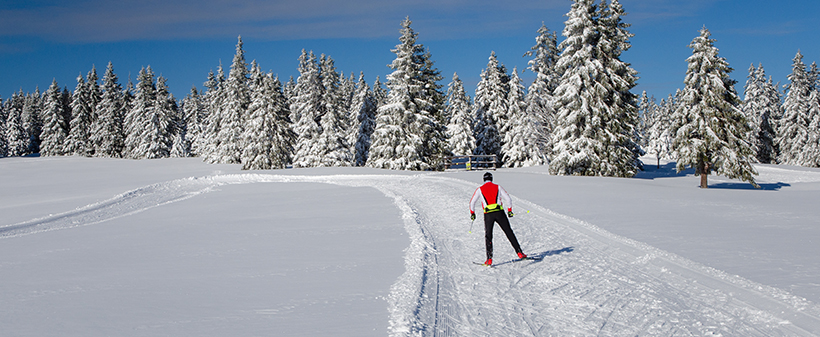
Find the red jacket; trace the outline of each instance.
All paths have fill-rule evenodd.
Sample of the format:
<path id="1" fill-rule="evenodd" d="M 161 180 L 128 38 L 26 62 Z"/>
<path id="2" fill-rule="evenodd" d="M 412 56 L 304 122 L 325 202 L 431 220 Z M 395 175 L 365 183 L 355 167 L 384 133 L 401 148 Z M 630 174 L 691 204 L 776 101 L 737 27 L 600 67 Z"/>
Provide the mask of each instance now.
<path id="1" fill-rule="evenodd" d="M 483 210 L 487 205 L 494 204 L 498 204 L 506 207 L 508 211 L 512 211 L 512 203 L 510 195 L 500 186 L 489 181 L 477 188 L 472 197 L 469 206 L 471 213 L 475 213 L 476 206 L 480 203 Z"/>

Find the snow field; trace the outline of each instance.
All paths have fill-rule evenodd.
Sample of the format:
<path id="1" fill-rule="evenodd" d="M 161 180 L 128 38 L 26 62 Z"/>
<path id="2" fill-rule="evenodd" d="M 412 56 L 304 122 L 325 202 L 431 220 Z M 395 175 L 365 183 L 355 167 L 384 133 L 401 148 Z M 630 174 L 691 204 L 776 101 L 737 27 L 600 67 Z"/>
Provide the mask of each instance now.
<path id="1" fill-rule="evenodd" d="M 552 210 L 528 198 L 536 191 L 517 187 L 517 178 L 533 174 L 508 169 L 495 175 L 508 177 L 510 184 L 498 181 L 512 193 L 517 216 L 510 220 L 525 252 L 545 260 L 513 262 L 514 254 L 503 234 L 495 235 L 495 268 L 488 268 L 470 263 L 484 260 L 483 235 L 479 218 L 470 235 L 466 204 L 477 185 L 479 173 L 410 174 L 371 174 L 382 171 L 347 169 L 279 170 L 268 174 L 215 174 L 148 185 L 73 211 L 0 226 L 0 271 L 14 278 L 3 285 L 1 306 L 3 326 L 19 335 L 48 335 L 60 330 L 62 335 L 166 335 L 170 334 L 233 335 L 375 335 L 496 336 L 600 335 L 741 336 L 814 336 L 820 331 L 820 312 L 815 304 L 776 288 L 731 275 Z M 327 262 L 300 259 L 298 244 L 312 243 Z M 296 229 L 268 225 L 280 222 L 301 224 Z M 357 321 L 366 323 L 341 330 L 339 323 Z M 403 219 L 404 233 L 392 226 Z M 339 223 L 342 228 L 322 226 L 330 222 Z M 386 258 L 372 260 L 374 250 Z M 400 265 L 401 248 L 404 252 L 404 266 Z M 316 313 L 328 318 L 316 322 Z"/>

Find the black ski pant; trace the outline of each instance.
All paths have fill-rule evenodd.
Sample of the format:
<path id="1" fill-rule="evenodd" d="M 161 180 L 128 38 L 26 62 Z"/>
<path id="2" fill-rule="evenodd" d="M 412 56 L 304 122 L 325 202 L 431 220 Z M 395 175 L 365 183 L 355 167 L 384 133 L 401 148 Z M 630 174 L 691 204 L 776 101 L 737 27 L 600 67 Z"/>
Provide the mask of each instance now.
<path id="1" fill-rule="evenodd" d="M 493 245 L 492 241 L 494 224 L 498 223 L 501 228 L 512 245 L 516 253 L 520 253 L 522 251 L 515 235 L 513 232 L 506 214 L 502 211 L 484 213 L 485 229 L 485 239 L 487 259 L 492 259 L 493 255 Z"/>

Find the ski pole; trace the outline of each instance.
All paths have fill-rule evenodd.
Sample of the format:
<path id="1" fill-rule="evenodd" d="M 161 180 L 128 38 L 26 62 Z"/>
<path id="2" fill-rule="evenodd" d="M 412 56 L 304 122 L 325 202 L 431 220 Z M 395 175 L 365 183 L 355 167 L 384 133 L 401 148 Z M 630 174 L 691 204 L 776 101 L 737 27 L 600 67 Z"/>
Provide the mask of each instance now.
<path id="1" fill-rule="evenodd" d="M 471 226 L 469 231 L 467 232 L 470 233 L 471 233 L 472 228 L 475 220 L 472 220 L 471 222 Z"/>

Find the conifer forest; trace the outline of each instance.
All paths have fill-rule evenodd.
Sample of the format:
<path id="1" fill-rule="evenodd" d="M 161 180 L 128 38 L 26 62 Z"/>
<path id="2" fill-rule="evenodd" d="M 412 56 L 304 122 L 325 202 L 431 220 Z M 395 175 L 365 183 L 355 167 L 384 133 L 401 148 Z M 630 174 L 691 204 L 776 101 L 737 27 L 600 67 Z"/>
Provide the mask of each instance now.
<path id="1" fill-rule="evenodd" d="M 0 157 L 69 155 L 139 159 L 174 157 L 201 157 L 205 162 L 239 164 L 246 170 L 310 167 L 359 166 L 400 170 L 439 170 L 446 155 L 496 155 L 501 167 L 519 167 L 549 164 L 550 174 L 631 177 L 642 169 L 642 155 L 676 162 L 678 170 L 694 168 L 704 187 L 708 174 L 718 174 L 756 184 L 753 163 L 820 167 L 820 71 L 797 50 L 787 84 L 774 83 L 761 64 L 749 66 L 742 95 L 736 89 L 738 75 L 718 51 L 719 40 L 705 26 L 692 38 L 685 77 L 679 80 L 683 87 L 661 99 L 635 92 L 639 72 L 621 57 L 632 46 L 627 13 L 618 0 L 573 0 L 561 33 L 544 26 L 534 30 L 535 45 L 521 52 L 529 59 L 527 69 L 509 69 L 490 52 L 474 93 L 467 93 L 458 74 L 444 74 L 435 67 L 434 51 L 424 47 L 409 18 L 402 20 L 389 74 L 368 84 L 362 72 L 345 74 L 337 69 L 331 56 L 303 50 L 298 60 L 298 78 L 282 79 L 246 59 L 242 38 L 238 38 L 235 54 L 228 70 L 221 63 L 183 98 L 173 97 L 164 79 L 149 66 L 142 67 L 134 83 L 121 81 L 110 62 L 105 69 L 92 69 L 72 83 L 52 83 L 44 91 L 16 92 L 0 100 Z M 523 83 L 520 74 L 528 70 L 536 76 L 532 83 Z"/>

